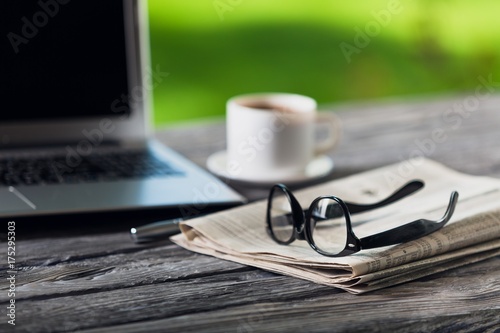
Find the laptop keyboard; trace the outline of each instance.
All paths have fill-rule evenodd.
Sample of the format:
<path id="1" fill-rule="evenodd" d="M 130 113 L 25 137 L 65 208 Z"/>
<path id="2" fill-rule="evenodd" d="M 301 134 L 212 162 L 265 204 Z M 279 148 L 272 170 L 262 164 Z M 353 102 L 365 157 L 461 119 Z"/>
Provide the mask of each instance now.
<path id="1" fill-rule="evenodd" d="M 146 151 L 136 152 L 104 153 L 70 159 L 67 160 L 68 156 L 48 156 L 33 158 L 0 158 L 0 185 L 8 186 L 68 183 L 78 183 L 104 181 L 110 181 L 129 178 L 141 178 L 161 176 L 178 176 L 184 174 L 166 163 L 157 159 Z"/>

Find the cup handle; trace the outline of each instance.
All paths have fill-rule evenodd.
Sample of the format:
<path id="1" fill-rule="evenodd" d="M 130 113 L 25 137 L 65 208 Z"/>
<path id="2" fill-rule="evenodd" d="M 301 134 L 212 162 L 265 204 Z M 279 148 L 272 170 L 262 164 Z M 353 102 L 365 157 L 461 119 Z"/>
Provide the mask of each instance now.
<path id="1" fill-rule="evenodd" d="M 318 113 L 315 121 L 316 125 L 316 129 L 321 126 L 327 126 L 329 133 L 326 138 L 315 143 L 315 148 L 314 152 L 315 156 L 326 153 L 334 148 L 339 143 L 341 135 L 341 123 L 339 118 L 335 114 L 331 113 Z"/>

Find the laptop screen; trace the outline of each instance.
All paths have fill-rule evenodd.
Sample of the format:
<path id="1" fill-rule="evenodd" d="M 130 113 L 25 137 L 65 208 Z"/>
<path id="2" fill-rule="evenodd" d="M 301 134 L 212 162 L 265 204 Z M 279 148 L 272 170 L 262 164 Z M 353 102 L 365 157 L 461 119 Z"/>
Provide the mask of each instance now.
<path id="1" fill-rule="evenodd" d="M 70 119 L 120 114 L 129 111 L 127 99 L 128 87 L 124 9 L 123 0 L 1 0 L 0 5 L 0 96 L 3 107 L 0 116 L 0 123 L 31 120 Z"/>

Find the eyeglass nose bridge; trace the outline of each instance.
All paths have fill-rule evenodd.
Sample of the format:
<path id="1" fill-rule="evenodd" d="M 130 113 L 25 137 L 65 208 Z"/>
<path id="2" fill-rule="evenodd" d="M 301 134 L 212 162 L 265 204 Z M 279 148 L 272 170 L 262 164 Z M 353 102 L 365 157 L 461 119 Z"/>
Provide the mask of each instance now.
<path id="1" fill-rule="evenodd" d="M 301 225 L 296 228 L 295 229 L 295 238 L 298 240 L 306 240 L 305 232 L 305 228 L 303 222 Z"/>

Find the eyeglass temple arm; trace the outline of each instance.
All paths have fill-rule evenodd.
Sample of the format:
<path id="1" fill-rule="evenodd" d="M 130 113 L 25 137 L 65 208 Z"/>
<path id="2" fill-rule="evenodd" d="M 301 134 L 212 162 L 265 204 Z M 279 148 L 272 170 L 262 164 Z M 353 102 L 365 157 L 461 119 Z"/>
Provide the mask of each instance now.
<path id="1" fill-rule="evenodd" d="M 450 197 L 449 204 L 445 213 L 441 219 L 434 221 L 424 219 L 420 219 L 392 229 L 373 235 L 365 237 L 360 239 L 361 249 L 367 249 L 380 247 L 407 242 L 420 238 L 440 229 L 442 227 L 448 222 L 453 214 L 459 196 L 458 192 L 453 191 Z"/>
<path id="2" fill-rule="evenodd" d="M 376 209 L 388 205 L 401 199 L 419 190 L 424 187 L 424 182 L 420 180 L 414 180 L 409 182 L 403 186 L 391 195 L 385 199 L 379 202 L 371 204 L 357 204 L 348 202 L 344 202 L 349 210 L 350 214 L 354 214 L 364 212 L 369 210 Z"/>
<path id="3" fill-rule="evenodd" d="M 414 180 L 409 182 L 403 186 L 391 195 L 385 199 L 379 202 L 371 204 L 357 204 L 348 202 L 344 202 L 348 209 L 350 214 L 360 213 L 382 207 L 388 205 L 401 199 L 419 190 L 424 187 L 424 182 L 420 180 Z M 329 206 L 327 212 L 323 212 L 315 211 L 311 212 L 312 216 L 313 216 L 319 220 L 326 219 L 326 216 L 333 217 L 339 217 L 344 215 L 344 213 L 338 205 Z M 304 214 L 307 214 L 307 210 L 304 210 Z"/>

